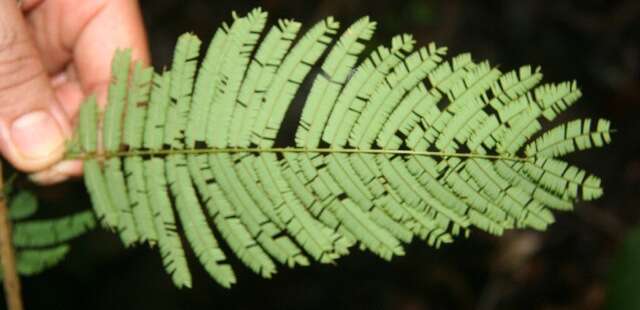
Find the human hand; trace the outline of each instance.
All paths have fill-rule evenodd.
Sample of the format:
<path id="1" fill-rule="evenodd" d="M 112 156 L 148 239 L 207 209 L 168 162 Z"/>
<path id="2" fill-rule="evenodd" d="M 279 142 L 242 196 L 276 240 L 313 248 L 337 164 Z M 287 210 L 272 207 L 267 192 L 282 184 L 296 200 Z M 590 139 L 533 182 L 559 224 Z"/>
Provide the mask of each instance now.
<path id="1" fill-rule="evenodd" d="M 65 142 L 71 137 L 73 125 L 81 102 L 86 95 L 93 93 L 98 95 L 99 101 L 104 102 L 110 79 L 110 63 L 115 50 L 119 48 L 133 48 L 133 58 L 148 62 L 149 58 L 145 33 L 137 0 L 23 0 L 20 6 L 15 0 L 0 0 L 0 153 L 19 170 L 32 173 L 32 179 L 41 183 L 54 183 L 82 173 L 82 164 L 77 161 L 61 161 L 65 151 Z"/>

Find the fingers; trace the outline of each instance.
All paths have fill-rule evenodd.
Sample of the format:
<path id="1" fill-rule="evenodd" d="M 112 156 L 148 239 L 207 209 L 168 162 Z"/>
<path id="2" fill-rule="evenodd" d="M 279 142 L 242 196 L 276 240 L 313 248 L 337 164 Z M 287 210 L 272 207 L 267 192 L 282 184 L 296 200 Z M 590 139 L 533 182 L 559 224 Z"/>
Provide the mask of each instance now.
<path id="1" fill-rule="evenodd" d="M 19 169 L 27 171 L 37 171 L 47 167 L 60 160 L 64 152 L 64 142 L 71 132 L 69 119 L 77 113 L 82 96 L 95 91 L 104 101 L 110 79 L 111 58 L 117 48 L 133 48 L 134 58 L 148 62 L 149 58 L 145 33 L 137 1 L 129 0 L 101 0 L 85 1 L 59 0 L 53 1 L 27 0 L 23 1 L 22 11 L 29 16 L 27 24 L 15 1 L 0 0 L 0 152 Z M 76 175 L 79 171 L 80 164 L 66 162 L 34 175 L 34 179 L 43 182 L 62 179 L 64 175 Z M 55 76 L 54 83 L 50 80 L 50 76 Z"/>
<path id="2" fill-rule="evenodd" d="M 99 0 L 86 1 L 68 0 L 57 0 L 53 1 L 44 1 L 28 12 L 26 18 L 37 48 L 41 51 L 46 51 L 47 56 L 41 60 L 47 72 L 51 77 L 53 86 L 57 97 L 68 117 L 72 120 L 77 113 L 80 104 L 88 92 L 79 81 L 74 56 L 75 47 L 80 36 L 85 30 L 87 26 L 101 11 L 109 1 Z M 91 61 L 104 61 L 91 56 L 88 56 Z"/>
<path id="3" fill-rule="evenodd" d="M 39 52 L 35 46 L 20 10 L 15 1 L 0 0 L 0 151 L 16 168 L 26 171 L 35 171 L 43 169 L 60 160 L 64 152 L 66 138 L 70 136 L 71 130 L 66 116 L 57 100 L 42 62 Z"/>
<path id="4" fill-rule="evenodd" d="M 66 180 L 70 177 L 75 176 L 79 176 L 79 172 L 83 171 L 82 170 L 82 162 L 77 160 L 70 161 L 64 161 L 57 164 L 46 170 L 28 175 L 33 182 L 43 185 L 49 185 L 61 182 Z"/>
<path id="5" fill-rule="evenodd" d="M 43 61 L 46 70 L 55 76 L 52 83 L 57 97 L 68 116 L 73 119 L 76 115 L 83 97 L 91 93 L 97 93 L 100 100 L 104 104 L 111 74 L 111 60 L 117 48 L 133 48 L 133 58 L 149 63 L 149 56 L 145 32 L 137 1 L 131 0 L 98 0 L 88 1 L 66 0 L 55 1 L 44 1 L 33 7 L 28 16 L 28 22 L 33 31 L 36 44 L 39 50 L 46 50 L 48 56 Z M 32 175 L 32 180 L 44 184 L 62 181 L 71 176 L 81 175 L 81 162 L 62 162 L 49 169 Z"/>
<path id="6" fill-rule="evenodd" d="M 78 82 L 85 95 L 98 92 L 99 101 L 103 101 L 110 79 L 111 61 L 116 49 L 132 48 L 133 58 L 149 63 L 149 55 L 145 31 L 137 0 L 96 0 L 88 1 L 66 0 L 40 1 L 28 15 L 28 20 L 38 50 L 47 51 L 47 56 L 42 61 L 49 75 L 65 76 L 69 83 Z M 63 107 L 73 116 L 78 108 L 78 102 L 70 103 L 62 100 Z"/>
<path id="7" fill-rule="evenodd" d="M 111 61 L 116 49 L 133 48 L 133 58 L 148 63 L 149 55 L 145 31 L 137 0 L 99 0 L 85 1 L 69 0 L 41 1 L 33 0 L 31 7 L 35 7 L 30 11 L 27 17 L 37 48 L 42 51 L 47 51 L 47 56 L 42 61 L 48 73 L 55 76 L 64 76 L 68 83 L 62 85 L 63 93 L 68 93 L 67 89 L 81 87 L 85 95 L 96 92 L 103 99 L 110 80 Z M 79 101 L 69 102 L 61 100 L 64 107 L 72 118 L 77 112 Z M 30 4 L 24 1 L 24 5 Z"/>
<path id="8" fill-rule="evenodd" d="M 45 0 L 20 0 L 20 8 L 21 8 L 23 12 L 27 12 L 38 6 L 38 5 L 44 1 Z"/>
<path id="9" fill-rule="evenodd" d="M 71 0 L 42 1 L 38 6 L 27 12 L 26 17 L 29 26 L 37 48 L 41 51 L 46 51 L 47 56 L 42 59 L 44 66 L 50 75 L 56 75 L 66 70 L 67 66 L 72 63 L 74 49 L 80 35 L 92 20 L 103 8 L 110 1 L 102 0 L 83 1 Z"/>
<path id="10" fill-rule="evenodd" d="M 99 96 L 104 97 L 110 80 L 111 60 L 116 50 L 124 48 L 133 48 L 133 58 L 149 63 L 149 55 L 145 31 L 138 5 L 138 1 L 128 0 L 112 0 L 107 2 L 85 27 L 79 36 L 73 50 L 74 63 L 78 77 L 82 85 L 90 92 L 97 92 Z"/>

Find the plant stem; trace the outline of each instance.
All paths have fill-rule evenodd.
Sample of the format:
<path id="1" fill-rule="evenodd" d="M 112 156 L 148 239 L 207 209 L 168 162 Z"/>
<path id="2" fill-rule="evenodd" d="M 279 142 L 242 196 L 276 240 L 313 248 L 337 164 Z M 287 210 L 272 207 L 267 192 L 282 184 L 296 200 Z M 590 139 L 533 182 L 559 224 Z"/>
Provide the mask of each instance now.
<path id="1" fill-rule="evenodd" d="M 2 176 L 2 165 L 0 162 L 0 261 L 2 268 L 3 280 L 7 309 L 12 310 L 22 310 L 23 306 L 20 291 L 20 281 L 17 273 L 16 264 L 11 234 L 11 223 L 8 217 L 8 211 L 4 189 L 4 180 Z"/>
<path id="2" fill-rule="evenodd" d="M 473 153 L 464 153 L 429 151 L 401 150 L 373 149 L 326 148 L 305 148 L 283 147 L 281 148 L 213 148 L 179 149 L 143 150 L 140 149 L 114 152 L 92 153 L 79 153 L 67 154 L 66 159 L 78 159 L 82 160 L 91 159 L 106 159 L 114 157 L 141 156 L 158 156 L 183 154 L 187 155 L 202 154 L 217 154 L 226 153 L 230 154 L 245 153 L 310 153 L 333 154 L 364 154 L 421 156 L 467 158 L 487 159 L 492 160 L 525 161 L 530 161 L 531 158 L 512 155 L 497 155 Z"/>

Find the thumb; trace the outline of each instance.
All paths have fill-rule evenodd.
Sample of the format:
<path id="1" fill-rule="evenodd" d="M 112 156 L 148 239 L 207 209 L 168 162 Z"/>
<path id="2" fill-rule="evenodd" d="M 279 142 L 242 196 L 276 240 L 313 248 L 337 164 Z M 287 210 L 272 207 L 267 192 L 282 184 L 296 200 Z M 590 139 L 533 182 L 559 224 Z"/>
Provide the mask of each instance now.
<path id="1" fill-rule="evenodd" d="M 31 172 L 41 170 L 53 164 L 61 159 L 65 150 L 65 141 L 71 132 L 69 122 L 56 98 L 47 73 L 24 20 L 22 14 L 15 1 L 0 0 L 0 152 L 18 169 Z"/>

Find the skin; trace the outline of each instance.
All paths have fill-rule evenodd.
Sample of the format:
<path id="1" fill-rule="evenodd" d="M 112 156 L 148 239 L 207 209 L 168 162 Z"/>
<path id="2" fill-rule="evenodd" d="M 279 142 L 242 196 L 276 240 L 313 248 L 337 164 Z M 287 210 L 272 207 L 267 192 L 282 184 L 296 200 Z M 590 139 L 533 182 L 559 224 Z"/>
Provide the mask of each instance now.
<path id="1" fill-rule="evenodd" d="M 23 0 L 21 6 L 14 0 L 0 0 L 0 154 L 18 169 L 30 173 L 33 180 L 45 184 L 54 183 L 82 173 L 82 164 L 77 161 L 62 161 L 65 143 L 72 135 L 74 124 L 82 99 L 91 93 L 98 94 L 99 102 L 104 103 L 110 78 L 111 57 L 117 48 L 133 48 L 133 58 L 148 63 L 149 57 L 147 42 L 138 2 L 133 0 Z"/>

